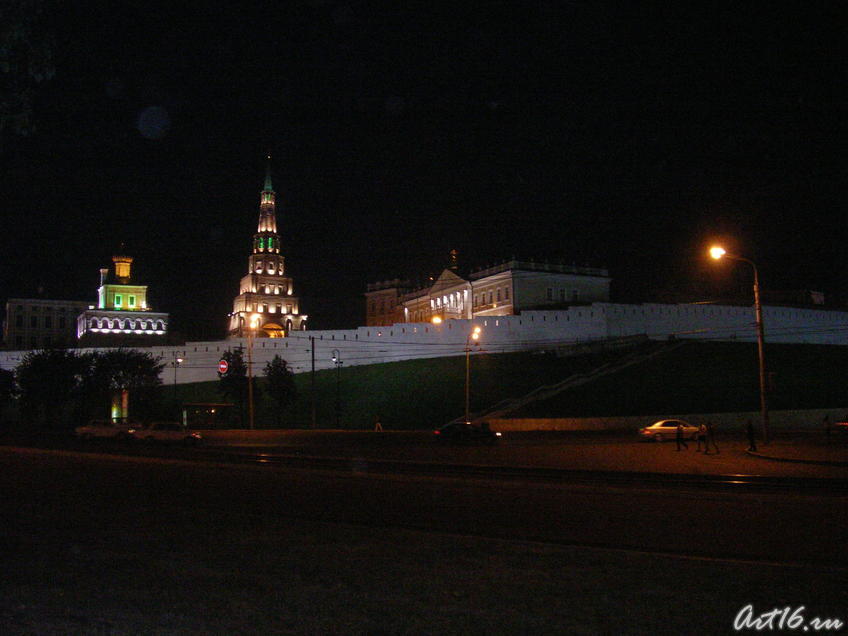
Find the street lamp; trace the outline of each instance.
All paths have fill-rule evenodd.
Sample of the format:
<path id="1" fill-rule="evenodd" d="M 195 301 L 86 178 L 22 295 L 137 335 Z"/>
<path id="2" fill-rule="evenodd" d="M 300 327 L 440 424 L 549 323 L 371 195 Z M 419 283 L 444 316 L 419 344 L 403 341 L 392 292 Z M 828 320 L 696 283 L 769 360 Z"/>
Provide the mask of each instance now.
<path id="1" fill-rule="evenodd" d="M 465 387 L 465 422 L 470 424 L 470 355 L 472 343 L 476 343 L 480 336 L 482 329 L 476 325 L 467 337 L 465 346 L 466 362 Z"/>
<path id="2" fill-rule="evenodd" d="M 252 360 L 253 340 L 255 336 L 255 330 L 258 324 L 260 318 L 257 314 L 253 314 L 250 318 L 248 325 L 248 388 L 249 429 L 254 429 L 254 410 L 253 387 L 253 377 Z"/>
<path id="3" fill-rule="evenodd" d="M 176 405 L 177 402 L 177 369 L 184 360 L 182 357 L 178 357 L 177 353 L 175 350 L 173 353 L 174 359 L 172 365 L 174 370 L 173 387 L 173 398 Z"/>
<path id="4" fill-rule="evenodd" d="M 336 429 L 339 429 L 341 407 L 340 396 L 340 369 L 343 362 L 340 357 L 340 353 L 338 349 L 334 349 L 332 352 L 332 360 L 336 367 Z"/>
<path id="5" fill-rule="evenodd" d="M 753 284 L 755 315 L 757 332 L 759 371 L 760 405 L 764 444 L 769 444 L 769 417 L 767 404 L 766 381 L 766 371 L 764 353 L 764 332 L 758 273 L 755 263 L 743 257 L 729 253 L 720 246 L 714 246 L 709 251 L 712 258 L 718 260 L 722 258 L 726 258 L 747 263 L 752 267 L 754 274 L 754 280 Z"/>

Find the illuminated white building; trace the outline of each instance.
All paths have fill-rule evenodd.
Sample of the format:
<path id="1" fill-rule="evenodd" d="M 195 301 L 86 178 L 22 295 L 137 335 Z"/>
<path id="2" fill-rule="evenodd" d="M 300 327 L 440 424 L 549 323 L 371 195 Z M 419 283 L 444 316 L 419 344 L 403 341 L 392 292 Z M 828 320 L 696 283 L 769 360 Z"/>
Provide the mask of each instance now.
<path id="1" fill-rule="evenodd" d="M 552 263 L 525 262 L 513 259 L 492 267 L 473 271 L 465 278 L 459 275 L 455 265 L 447 268 L 427 287 L 411 291 L 398 281 L 370 284 L 366 293 L 366 326 L 393 325 L 399 322 L 414 323 L 434 320 L 467 319 L 482 317 L 518 315 L 522 311 L 537 309 L 555 309 L 609 300 L 610 280 L 607 269 Z"/>
<path id="2" fill-rule="evenodd" d="M 169 315 L 165 313 L 153 312 L 147 301 L 147 285 L 131 284 L 131 265 L 134 258 L 124 255 L 117 255 L 112 258 L 114 265 L 114 274 L 110 278 L 110 270 L 106 268 L 100 269 L 100 282 L 97 306 L 89 308 L 77 316 L 77 337 L 81 346 L 147 346 L 164 343 L 168 329 Z"/>
<path id="3" fill-rule="evenodd" d="M 258 227 L 253 239 L 253 249 L 248 261 L 248 273 L 241 279 L 239 295 L 234 298 L 233 311 L 229 315 L 228 338 L 246 337 L 249 327 L 254 326 L 255 337 L 283 338 L 294 330 L 306 330 L 307 316 L 300 313 L 298 299 L 294 294 L 292 279 L 286 275 L 284 258 L 281 254 L 281 240 L 277 230 L 275 198 L 270 172 L 270 156 L 263 190 L 260 195 L 260 207 Z"/>

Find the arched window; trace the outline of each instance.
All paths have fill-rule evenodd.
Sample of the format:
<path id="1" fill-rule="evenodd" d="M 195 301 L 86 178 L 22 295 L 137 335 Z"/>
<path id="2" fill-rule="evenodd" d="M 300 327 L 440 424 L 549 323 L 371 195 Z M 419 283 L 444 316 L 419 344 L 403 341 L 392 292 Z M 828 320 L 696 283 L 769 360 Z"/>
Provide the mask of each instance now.
<path id="1" fill-rule="evenodd" d="M 286 321 L 286 331 L 289 332 L 292 330 L 292 322 L 290 319 Z"/>
<path id="2" fill-rule="evenodd" d="M 90 328 L 94 329 L 99 328 L 99 323 L 97 319 L 93 318 L 92 318 L 90 322 Z"/>

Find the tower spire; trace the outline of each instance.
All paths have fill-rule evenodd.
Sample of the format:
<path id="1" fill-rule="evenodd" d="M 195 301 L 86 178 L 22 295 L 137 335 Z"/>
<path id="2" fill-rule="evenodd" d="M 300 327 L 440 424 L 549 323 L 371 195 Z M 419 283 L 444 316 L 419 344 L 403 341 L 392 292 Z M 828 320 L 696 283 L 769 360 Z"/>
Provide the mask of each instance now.
<path id="1" fill-rule="evenodd" d="M 254 243 L 253 250 L 255 254 L 265 252 L 280 253 L 280 238 L 277 231 L 275 204 L 275 194 L 271 180 L 271 156 L 268 152 L 266 174 L 264 187 L 260 194 L 260 208 L 257 232 L 254 236 Z"/>
<path id="2" fill-rule="evenodd" d="M 266 173 L 264 187 L 263 191 L 268 191 L 273 192 L 273 189 L 271 175 L 271 155 L 269 151 L 267 154 Z"/>

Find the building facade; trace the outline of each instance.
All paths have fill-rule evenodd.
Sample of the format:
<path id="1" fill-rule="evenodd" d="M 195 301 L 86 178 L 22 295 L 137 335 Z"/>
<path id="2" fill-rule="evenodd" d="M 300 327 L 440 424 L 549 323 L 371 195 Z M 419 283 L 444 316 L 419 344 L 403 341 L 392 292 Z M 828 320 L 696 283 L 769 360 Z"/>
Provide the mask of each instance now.
<path id="1" fill-rule="evenodd" d="M 404 321 L 403 304 L 403 298 L 412 288 L 411 284 L 407 281 L 395 279 L 391 280 L 368 284 L 366 295 L 366 326 L 386 326 Z"/>
<path id="2" fill-rule="evenodd" d="M 53 347 L 58 348 L 74 347 L 77 343 L 77 315 L 95 305 L 92 301 L 10 298 L 6 304 L 6 315 L 4 325 L 4 349 L 17 351 L 49 348 Z"/>
<path id="3" fill-rule="evenodd" d="M 432 320 L 467 319 L 479 317 L 516 315 L 523 310 L 563 307 L 609 300 L 610 279 L 607 270 L 554 263 L 539 263 L 514 259 L 489 268 L 473 271 L 464 279 L 454 266 L 446 268 L 431 285 L 417 290 L 405 290 L 401 284 L 381 284 L 369 285 L 366 295 L 366 326 L 390 325 L 401 322 L 427 322 Z"/>
<path id="4" fill-rule="evenodd" d="M 228 338 L 246 337 L 251 330 L 254 337 L 283 338 L 295 330 L 306 330 L 308 317 L 300 312 L 298 297 L 294 295 L 293 281 L 286 273 L 284 257 L 281 253 L 281 239 L 277 229 L 275 194 L 272 184 L 269 158 L 268 168 L 263 189 L 260 194 L 260 206 L 258 227 L 253 239 L 252 252 L 248 259 L 248 272 L 240 281 L 239 295 L 234 298 L 233 310 L 229 315 Z"/>
<path id="5" fill-rule="evenodd" d="M 78 342 L 80 346 L 93 347 L 128 346 L 149 346 L 165 343 L 168 331 L 169 317 L 167 313 L 154 312 L 147 302 L 147 286 L 131 282 L 131 266 L 134 258 L 120 254 L 113 257 L 114 271 L 112 272 L 107 268 L 100 269 L 100 282 L 97 306 L 83 311 L 76 318 Z"/>

